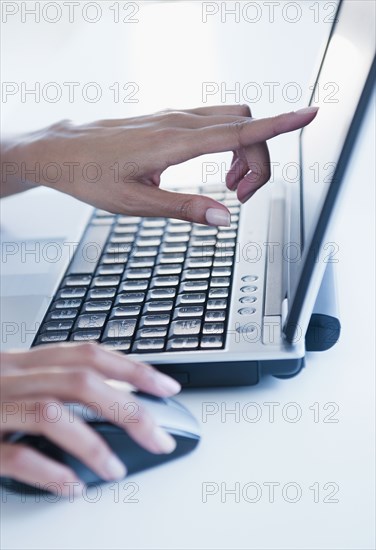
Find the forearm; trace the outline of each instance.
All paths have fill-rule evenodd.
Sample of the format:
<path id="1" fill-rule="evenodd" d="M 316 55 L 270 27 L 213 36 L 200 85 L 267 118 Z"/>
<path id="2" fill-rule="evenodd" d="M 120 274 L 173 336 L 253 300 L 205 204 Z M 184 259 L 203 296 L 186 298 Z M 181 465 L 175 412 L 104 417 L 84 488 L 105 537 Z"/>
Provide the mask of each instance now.
<path id="1" fill-rule="evenodd" d="M 39 185 L 37 173 L 33 175 L 31 168 L 36 166 L 36 160 L 30 165 L 33 156 L 32 143 L 27 143 L 27 139 L 9 139 L 2 142 L 0 147 L 1 173 L 0 198 L 23 192 L 36 187 Z"/>

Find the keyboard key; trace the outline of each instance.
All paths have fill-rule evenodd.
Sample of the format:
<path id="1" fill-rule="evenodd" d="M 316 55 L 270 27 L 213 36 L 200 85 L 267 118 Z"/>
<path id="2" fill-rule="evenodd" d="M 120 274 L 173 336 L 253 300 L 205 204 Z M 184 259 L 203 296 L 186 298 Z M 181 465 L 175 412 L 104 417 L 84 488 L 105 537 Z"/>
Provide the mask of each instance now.
<path id="1" fill-rule="evenodd" d="M 122 244 L 133 243 L 135 238 L 133 234 L 113 234 L 110 239 L 110 243 L 115 244 Z"/>
<path id="2" fill-rule="evenodd" d="M 128 262 L 127 267 L 128 267 L 132 269 L 145 268 L 150 268 L 154 266 L 155 264 L 155 258 L 133 258 Z"/>
<path id="3" fill-rule="evenodd" d="M 118 275 L 122 275 L 122 274 L 124 270 L 124 265 L 122 264 L 110 264 L 108 265 L 103 265 L 98 268 L 96 274 L 96 276 Z"/>
<path id="4" fill-rule="evenodd" d="M 82 311 L 84 313 L 98 312 L 102 312 L 109 311 L 110 310 L 112 306 L 112 302 L 110 301 L 103 301 L 99 300 L 97 301 L 89 301 L 85 302 Z"/>
<path id="5" fill-rule="evenodd" d="M 112 288 L 103 288 L 93 289 L 89 290 L 88 297 L 90 299 L 109 299 L 114 297 L 116 293 L 116 288 L 110 287 Z"/>
<path id="6" fill-rule="evenodd" d="M 163 228 L 166 226 L 167 222 L 164 218 L 151 218 L 147 219 L 144 219 L 142 225 L 143 228 Z"/>
<path id="7" fill-rule="evenodd" d="M 172 300 L 168 301 L 161 301 L 155 300 L 157 301 L 152 301 L 145 304 L 144 308 L 143 313 L 164 312 L 170 312 L 173 308 L 174 304 Z"/>
<path id="8" fill-rule="evenodd" d="M 167 350 L 169 351 L 186 350 L 195 349 L 199 346 L 198 345 L 199 342 L 197 337 L 176 337 L 178 338 L 173 338 L 168 341 L 167 346 Z"/>
<path id="9" fill-rule="evenodd" d="M 147 289 L 149 284 L 149 281 L 145 280 L 130 280 L 122 283 L 121 286 L 120 290 L 121 292 L 134 291 L 143 291 Z"/>
<path id="10" fill-rule="evenodd" d="M 132 244 L 130 243 L 114 243 L 107 245 L 105 252 L 108 254 L 129 254 L 132 248 Z"/>
<path id="11" fill-rule="evenodd" d="M 191 231 L 192 227 L 191 223 L 184 222 L 180 224 L 176 224 L 170 222 L 167 228 L 167 233 L 171 234 L 182 233 L 188 233 Z"/>
<path id="12" fill-rule="evenodd" d="M 128 269 L 125 271 L 123 279 L 147 279 L 151 277 L 152 273 L 152 269 L 150 268 L 146 268 Z"/>
<path id="13" fill-rule="evenodd" d="M 151 290 L 150 290 L 147 296 L 147 300 L 173 299 L 176 295 L 176 288 L 156 288 Z"/>
<path id="14" fill-rule="evenodd" d="M 207 335 L 208 334 L 223 334 L 224 332 L 224 324 L 222 323 L 204 323 L 203 330 L 203 334 Z"/>
<path id="15" fill-rule="evenodd" d="M 220 250 L 222 249 L 226 250 L 235 248 L 236 244 L 236 241 L 232 239 L 225 239 L 218 241 L 215 246 L 217 247 L 216 248 Z"/>
<path id="16" fill-rule="evenodd" d="M 141 292 L 133 292 L 128 293 L 120 294 L 117 297 L 115 304 L 117 305 L 130 304 L 134 304 L 143 303 L 143 302 L 145 298 L 145 293 Z"/>
<path id="17" fill-rule="evenodd" d="M 215 258 L 231 258 L 235 256 L 235 252 L 233 249 L 229 249 L 225 247 L 220 247 L 219 249 L 218 247 L 214 254 Z"/>
<path id="18" fill-rule="evenodd" d="M 202 337 L 200 347 L 205 349 L 212 348 L 220 348 L 223 346 L 223 342 L 224 342 L 223 336 L 216 335 L 213 335 L 209 336 L 204 336 Z"/>
<path id="19" fill-rule="evenodd" d="M 231 268 L 227 267 L 214 267 L 212 270 L 212 277 L 230 277 L 232 272 Z"/>
<path id="20" fill-rule="evenodd" d="M 146 229 L 144 228 L 139 231 L 138 236 L 142 238 L 153 238 L 162 237 L 164 232 L 162 228 L 156 228 Z"/>
<path id="21" fill-rule="evenodd" d="M 216 239 L 212 237 L 197 237 L 199 238 L 193 237 L 190 242 L 190 246 L 195 247 L 211 247 L 216 245 Z"/>
<path id="22" fill-rule="evenodd" d="M 187 306 L 183 307 L 179 307 L 175 309 L 174 314 L 174 319 L 188 318 L 195 317 L 200 317 L 202 316 L 204 312 L 204 308 L 201 306 Z"/>
<path id="23" fill-rule="evenodd" d="M 95 277 L 93 281 L 93 287 L 112 287 L 117 286 L 120 282 L 120 277 L 116 276 L 101 276 L 99 277 Z"/>
<path id="24" fill-rule="evenodd" d="M 157 247 L 140 247 L 142 248 L 135 247 L 133 251 L 132 252 L 132 257 L 138 257 L 142 258 L 149 257 L 153 257 L 157 256 L 159 251 Z"/>
<path id="25" fill-rule="evenodd" d="M 174 243 L 176 244 L 168 243 L 170 244 L 163 244 L 161 248 L 161 252 L 164 254 L 184 254 L 187 250 L 188 246 L 186 243 L 178 244 Z"/>
<path id="26" fill-rule="evenodd" d="M 225 299 L 209 299 L 207 303 L 207 309 L 210 310 L 226 309 L 227 307 L 227 300 Z"/>
<path id="27" fill-rule="evenodd" d="M 107 316 L 104 312 L 103 314 L 84 314 L 79 316 L 75 324 L 75 328 L 82 329 L 94 329 L 103 327 Z"/>
<path id="28" fill-rule="evenodd" d="M 125 265 L 128 260 L 128 254 L 122 254 L 119 253 L 115 254 L 106 254 L 102 257 L 101 262 L 101 264 L 109 265 L 110 264 L 118 264 Z"/>
<path id="29" fill-rule="evenodd" d="M 170 287 L 177 286 L 179 283 L 179 277 L 177 276 L 166 276 L 162 277 L 155 277 L 151 282 L 151 288 L 160 287 Z"/>
<path id="30" fill-rule="evenodd" d="M 114 233 L 118 235 L 119 234 L 134 234 L 137 232 L 138 228 L 138 226 L 136 225 L 125 225 L 121 224 L 120 226 L 118 223 L 114 229 Z"/>
<path id="31" fill-rule="evenodd" d="M 168 325 L 170 321 L 170 315 L 166 314 L 161 314 L 157 315 L 147 315 L 141 318 L 141 327 L 154 326 L 161 326 Z"/>
<path id="32" fill-rule="evenodd" d="M 208 281 L 204 280 L 187 280 L 189 281 L 184 281 L 180 286 L 180 292 L 192 292 L 205 291 L 207 290 L 209 285 Z"/>
<path id="33" fill-rule="evenodd" d="M 99 330 L 93 330 L 89 331 L 77 331 L 73 333 L 72 338 L 73 341 L 97 341 L 99 340 L 101 335 L 101 331 Z"/>
<path id="34" fill-rule="evenodd" d="M 169 264 L 184 263 L 185 259 L 185 255 L 180 253 L 173 253 L 169 254 L 162 254 L 158 257 L 157 262 L 159 264 Z"/>
<path id="35" fill-rule="evenodd" d="M 62 330 L 66 331 L 71 329 L 73 324 L 73 321 L 61 320 L 63 321 L 55 321 L 47 322 L 43 324 L 40 330 L 41 333 L 52 331 L 58 331 Z"/>
<path id="36" fill-rule="evenodd" d="M 190 235 L 187 233 L 180 233 L 172 234 L 174 233 L 170 234 L 166 234 L 164 238 L 164 243 L 167 244 L 175 244 L 179 246 L 182 246 L 190 240 Z"/>
<path id="37" fill-rule="evenodd" d="M 179 336 L 184 336 L 197 335 L 200 333 L 201 323 L 201 319 L 185 319 L 187 320 L 172 321 L 170 329 L 170 337 Z"/>
<path id="38" fill-rule="evenodd" d="M 177 306 L 181 305 L 190 304 L 198 304 L 205 303 L 206 301 L 206 294 L 202 293 L 189 293 L 185 294 L 182 294 L 178 296 L 177 302 Z"/>
<path id="39" fill-rule="evenodd" d="M 48 314 L 46 321 L 47 320 L 56 320 L 73 319 L 76 317 L 79 311 L 78 309 L 62 309 L 58 310 L 55 310 Z"/>
<path id="40" fill-rule="evenodd" d="M 158 265 L 155 269 L 154 274 L 155 276 L 176 275 L 180 275 L 180 272 L 181 274 L 183 268 L 181 264 L 165 264 L 163 265 Z"/>
<path id="41" fill-rule="evenodd" d="M 119 320 L 112 320 L 107 323 L 104 334 L 104 339 L 109 338 L 129 338 L 133 336 L 137 322 L 137 319 L 123 319 Z"/>
<path id="42" fill-rule="evenodd" d="M 81 287 L 73 287 L 69 288 L 65 288 L 59 291 L 57 295 L 57 299 L 65 299 L 76 298 L 80 298 L 84 297 L 86 293 L 86 289 Z"/>
<path id="43" fill-rule="evenodd" d="M 78 308 L 82 305 L 82 300 L 80 299 L 65 299 L 63 300 L 58 300 L 52 304 L 52 309 L 69 309 Z"/>
<path id="44" fill-rule="evenodd" d="M 229 296 L 229 292 L 228 288 L 211 288 L 209 292 L 209 299 L 226 298 Z"/>
<path id="45" fill-rule="evenodd" d="M 39 335 L 37 339 L 36 344 L 43 344 L 61 342 L 68 340 L 69 332 L 67 331 L 60 331 L 56 332 L 50 332 Z"/>
<path id="46" fill-rule="evenodd" d="M 141 308 L 141 306 L 137 305 L 132 305 L 130 306 L 124 306 L 116 307 L 111 311 L 110 318 L 129 317 L 134 317 L 140 314 Z"/>
<path id="47" fill-rule="evenodd" d="M 224 258 L 215 258 L 213 263 L 213 267 L 232 267 L 234 262 L 232 257 L 226 257 Z"/>
<path id="48" fill-rule="evenodd" d="M 219 240 L 228 239 L 236 239 L 237 235 L 237 232 L 235 231 L 220 231 L 217 236 L 218 241 Z"/>
<path id="49" fill-rule="evenodd" d="M 187 257 L 190 258 L 198 257 L 199 258 L 209 258 L 215 255 L 215 251 L 214 247 L 193 247 L 188 249 L 187 253 Z"/>
<path id="50" fill-rule="evenodd" d="M 148 339 L 144 339 L 136 340 L 131 351 L 136 352 L 142 352 L 163 351 L 165 344 L 165 338 L 160 338 Z"/>
<path id="51" fill-rule="evenodd" d="M 138 248 L 149 247 L 159 247 L 162 241 L 161 238 L 140 238 L 136 240 L 136 245 Z"/>
<path id="52" fill-rule="evenodd" d="M 226 277 L 215 277 L 211 279 L 210 284 L 211 287 L 229 287 L 230 285 L 230 278 Z"/>
<path id="53" fill-rule="evenodd" d="M 205 321 L 223 322 L 226 318 L 226 313 L 225 311 L 217 310 L 213 310 L 211 311 L 207 311 L 205 315 Z"/>
<path id="54" fill-rule="evenodd" d="M 223 202 L 223 204 L 229 208 L 234 207 L 240 209 L 240 205 L 238 200 L 236 199 L 225 199 Z"/>
<path id="55" fill-rule="evenodd" d="M 126 351 L 130 350 L 131 344 L 131 340 L 129 339 L 122 339 L 118 340 L 114 339 L 107 339 L 102 343 L 107 347 L 117 351 Z"/>
<path id="56" fill-rule="evenodd" d="M 117 223 L 123 225 L 133 225 L 138 224 L 141 222 L 141 218 L 132 216 L 122 215 L 124 216 L 119 216 L 117 220 Z"/>
<path id="57" fill-rule="evenodd" d="M 210 276 L 210 269 L 188 269 L 183 272 L 183 280 L 192 279 L 208 279 Z"/>
<path id="58" fill-rule="evenodd" d="M 196 226 L 192 231 L 192 235 L 196 237 L 214 237 L 218 234 L 218 229 L 213 227 L 201 226 Z"/>
<path id="59" fill-rule="evenodd" d="M 189 269 L 202 268 L 209 268 L 211 267 L 213 262 L 212 258 L 192 258 L 187 260 L 185 267 Z"/>
<path id="60" fill-rule="evenodd" d="M 137 333 L 137 339 L 144 338 L 163 338 L 167 336 L 167 331 L 169 330 L 165 327 L 152 327 L 150 328 L 144 328 L 140 329 Z"/>
<path id="61" fill-rule="evenodd" d="M 69 287 L 85 286 L 89 286 L 91 282 L 91 276 L 87 275 L 71 275 L 73 276 L 69 276 L 64 280 L 63 285 Z"/>

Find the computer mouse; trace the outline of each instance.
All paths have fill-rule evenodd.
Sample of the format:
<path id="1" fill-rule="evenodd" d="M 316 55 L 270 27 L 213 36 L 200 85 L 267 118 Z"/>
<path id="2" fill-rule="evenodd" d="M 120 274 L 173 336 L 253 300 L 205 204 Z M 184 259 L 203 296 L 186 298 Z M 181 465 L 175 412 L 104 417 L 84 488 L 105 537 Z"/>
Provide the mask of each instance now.
<path id="1" fill-rule="evenodd" d="M 192 451 L 198 444 L 200 440 L 200 433 L 197 421 L 185 407 L 175 400 L 170 398 L 161 398 L 138 392 L 134 392 L 135 397 L 152 415 L 157 424 L 173 436 L 177 444 L 175 450 L 169 454 L 154 454 L 146 450 L 136 443 L 122 428 L 96 416 L 88 414 L 88 409 L 79 404 L 73 404 L 75 414 L 79 414 L 94 430 L 104 438 L 110 447 L 126 465 L 128 476 L 144 470 L 178 458 Z M 98 484 L 106 482 L 93 471 L 79 460 L 44 437 L 16 432 L 7 439 L 13 443 L 21 443 L 33 448 L 47 456 L 70 467 L 85 484 Z M 27 494 L 46 493 L 43 489 L 8 478 L 1 478 L 1 483 L 11 491 Z"/>

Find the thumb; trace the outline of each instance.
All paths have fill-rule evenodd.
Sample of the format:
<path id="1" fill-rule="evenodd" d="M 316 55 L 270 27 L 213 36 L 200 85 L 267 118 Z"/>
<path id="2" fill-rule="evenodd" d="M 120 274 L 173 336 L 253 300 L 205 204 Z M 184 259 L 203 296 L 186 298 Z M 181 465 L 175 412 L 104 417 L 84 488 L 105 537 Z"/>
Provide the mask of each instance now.
<path id="1" fill-rule="evenodd" d="M 130 201 L 134 207 L 135 215 L 142 216 L 157 216 L 169 218 L 174 218 L 186 221 L 215 226 L 229 226 L 231 222 L 231 215 L 227 208 L 222 204 L 208 197 L 204 196 L 166 191 L 154 186 L 146 186 L 143 184 L 136 182 L 132 184 L 137 187 L 137 196 L 140 197 L 139 201 L 134 200 Z M 131 194 L 135 197 L 135 192 Z"/>

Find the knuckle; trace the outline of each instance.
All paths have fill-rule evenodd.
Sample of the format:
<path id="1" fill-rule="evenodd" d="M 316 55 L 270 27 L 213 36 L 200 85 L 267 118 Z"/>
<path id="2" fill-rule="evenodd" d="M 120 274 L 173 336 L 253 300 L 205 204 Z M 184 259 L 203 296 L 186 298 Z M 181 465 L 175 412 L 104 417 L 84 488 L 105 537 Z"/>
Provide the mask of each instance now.
<path id="1" fill-rule="evenodd" d="M 90 393 L 94 386 L 96 381 L 95 375 L 90 371 L 83 369 L 78 369 L 70 374 L 72 385 L 75 389 L 79 395 L 83 395 L 87 396 L 88 393 Z"/>
<path id="2" fill-rule="evenodd" d="M 253 116 L 252 115 L 250 108 L 247 104 L 243 104 L 241 105 L 240 106 L 240 112 L 241 116 L 249 117 Z"/>
<path id="3" fill-rule="evenodd" d="M 162 115 L 162 122 L 168 125 L 173 127 L 180 124 L 185 120 L 190 118 L 191 116 L 190 114 L 182 111 L 170 110 L 169 111 Z"/>
<path id="4" fill-rule="evenodd" d="M 110 452 L 105 443 L 99 439 L 95 438 L 95 440 L 88 445 L 86 455 L 88 458 L 89 456 L 92 463 L 98 465 L 102 464 L 109 452 Z"/>
<path id="5" fill-rule="evenodd" d="M 237 142 L 237 148 L 239 148 L 245 145 L 243 137 L 244 131 L 245 128 L 248 122 L 246 121 L 241 120 L 237 120 L 229 124 L 230 131 L 231 131 L 235 134 L 235 138 Z"/>
<path id="6" fill-rule="evenodd" d="M 29 460 L 29 450 L 22 446 L 15 445 L 10 447 L 6 459 L 13 472 L 17 472 L 24 471 L 28 464 Z"/>
<path id="7" fill-rule="evenodd" d="M 100 353 L 100 348 L 96 343 L 92 342 L 85 342 L 87 343 L 80 344 L 78 348 L 78 351 L 83 360 L 84 360 L 90 364 L 94 364 L 97 362 L 99 353 Z"/>
<path id="8" fill-rule="evenodd" d="M 185 198 L 176 203 L 175 207 L 175 211 L 177 215 L 178 218 L 185 220 L 190 220 L 193 218 L 195 210 L 195 200 L 192 198 Z"/>
<path id="9" fill-rule="evenodd" d="M 284 113 L 283 115 L 279 115 L 272 117 L 272 129 L 273 137 L 275 137 L 281 134 L 283 130 L 284 122 L 286 120 L 286 116 Z"/>

